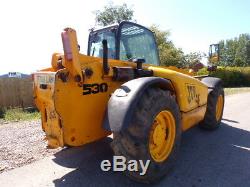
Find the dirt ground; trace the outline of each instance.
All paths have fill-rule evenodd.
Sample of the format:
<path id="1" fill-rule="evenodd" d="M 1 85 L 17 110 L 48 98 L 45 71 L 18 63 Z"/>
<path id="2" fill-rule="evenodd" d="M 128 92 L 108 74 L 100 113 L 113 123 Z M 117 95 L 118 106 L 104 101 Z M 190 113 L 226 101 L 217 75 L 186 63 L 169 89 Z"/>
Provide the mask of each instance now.
<path id="1" fill-rule="evenodd" d="M 0 121 L 0 173 L 12 169 L 19 167 L 51 155 L 59 151 L 61 148 L 55 149 L 47 149 L 46 147 L 47 145 L 46 140 L 44 140 L 45 135 L 41 127 L 40 120 L 35 121 L 31 121 L 11 122 L 5 123 L 7 122 Z"/>

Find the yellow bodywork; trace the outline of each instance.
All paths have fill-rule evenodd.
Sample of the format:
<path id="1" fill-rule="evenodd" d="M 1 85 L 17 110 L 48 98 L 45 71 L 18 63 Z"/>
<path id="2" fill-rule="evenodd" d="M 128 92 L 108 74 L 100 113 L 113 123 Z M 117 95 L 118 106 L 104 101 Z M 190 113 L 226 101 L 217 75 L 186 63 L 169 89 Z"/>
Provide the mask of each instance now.
<path id="1" fill-rule="evenodd" d="M 35 102 L 42 115 L 42 126 L 48 140 L 48 145 L 52 147 L 65 146 L 63 145 L 77 146 L 98 140 L 112 134 L 102 128 L 104 116 L 108 101 L 112 93 L 125 82 L 112 81 L 113 72 L 111 68 L 115 66 L 124 67 L 136 67 L 135 63 L 116 60 L 109 60 L 110 71 L 108 75 L 104 75 L 103 68 L 103 60 L 100 58 L 92 57 L 80 54 L 77 49 L 72 47 L 74 55 L 72 61 L 68 61 L 63 54 L 56 53 L 52 57 L 52 67 L 38 72 L 34 74 L 34 94 Z M 163 67 L 158 67 L 146 64 L 142 68 L 153 71 L 154 76 L 165 78 L 171 81 L 182 116 L 182 129 L 186 130 L 201 121 L 205 115 L 208 92 L 208 87 L 198 80 L 190 76 L 186 73 L 178 69 Z M 107 91 L 94 94 L 83 95 L 83 85 L 96 85 L 107 84 Z M 69 30 L 70 34 L 70 41 L 74 41 L 71 45 L 77 42 L 74 30 Z M 65 68 L 58 68 L 57 63 L 60 59 Z M 92 74 L 88 75 L 87 71 L 91 70 Z M 81 78 L 76 80 L 76 76 L 80 76 Z"/>

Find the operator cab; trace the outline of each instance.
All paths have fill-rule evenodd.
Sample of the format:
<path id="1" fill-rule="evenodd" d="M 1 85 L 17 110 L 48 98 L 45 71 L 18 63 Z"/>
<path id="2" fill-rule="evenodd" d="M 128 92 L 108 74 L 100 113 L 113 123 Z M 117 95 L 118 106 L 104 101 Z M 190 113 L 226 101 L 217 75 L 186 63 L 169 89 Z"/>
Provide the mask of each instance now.
<path id="1" fill-rule="evenodd" d="M 146 28 L 140 25 L 126 21 L 122 21 L 119 25 L 115 25 L 104 28 L 99 30 L 91 31 L 89 35 L 88 50 L 88 55 L 96 57 L 102 57 L 103 53 L 103 46 L 102 41 L 107 39 L 108 49 L 108 58 L 126 61 L 132 61 L 135 59 L 145 59 L 145 63 L 149 64 L 158 65 L 160 64 L 159 61 L 158 51 L 153 32 Z"/>

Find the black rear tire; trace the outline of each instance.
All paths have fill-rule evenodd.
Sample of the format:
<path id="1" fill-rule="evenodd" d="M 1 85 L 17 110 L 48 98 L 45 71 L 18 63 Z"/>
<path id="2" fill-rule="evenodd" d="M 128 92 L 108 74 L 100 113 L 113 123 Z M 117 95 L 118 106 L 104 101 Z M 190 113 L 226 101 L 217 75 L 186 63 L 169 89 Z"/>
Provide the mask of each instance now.
<path id="1" fill-rule="evenodd" d="M 224 92 L 223 87 L 219 85 L 219 86 L 214 87 L 213 89 L 209 89 L 207 104 L 207 107 L 204 119 L 203 120 L 199 125 L 203 128 L 208 130 L 212 130 L 217 129 L 220 125 L 223 114 L 224 106 Z M 221 110 L 222 110 L 221 113 L 217 119 L 216 116 L 216 107 L 218 100 L 221 95 L 223 102 Z"/>
<path id="2" fill-rule="evenodd" d="M 143 160 L 143 164 L 148 160 L 150 160 L 150 164 L 147 171 L 145 175 L 141 176 L 139 173 L 141 172 L 141 168 L 139 168 L 139 172 L 135 172 L 125 171 L 125 174 L 132 179 L 140 182 L 149 183 L 156 182 L 168 172 L 173 166 L 176 160 L 177 155 L 179 150 L 181 139 L 181 118 L 179 108 L 174 95 L 172 95 L 170 91 L 159 89 L 161 88 L 148 88 L 144 93 L 137 105 L 134 112 L 131 123 L 129 124 L 128 128 L 120 132 L 114 132 L 114 139 L 111 145 L 113 149 L 115 155 L 120 156 L 124 156 L 127 161 L 132 160 Z M 168 110 L 173 116 L 175 120 L 175 128 L 176 130 L 174 144 L 171 152 L 167 158 L 162 162 L 156 162 L 151 156 L 149 149 L 149 138 L 150 130 L 154 121 L 155 117 L 163 110 Z"/>

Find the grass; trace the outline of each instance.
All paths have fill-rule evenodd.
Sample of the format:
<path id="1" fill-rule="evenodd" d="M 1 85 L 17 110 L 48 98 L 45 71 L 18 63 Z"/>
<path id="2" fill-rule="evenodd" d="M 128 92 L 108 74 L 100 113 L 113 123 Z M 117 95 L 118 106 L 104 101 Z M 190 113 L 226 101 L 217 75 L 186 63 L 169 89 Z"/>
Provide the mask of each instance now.
<path id="1" fill-rule="evenodd" d="M 1 117 L 3 121 L 28 121 L 33 120 L 40 119 L 40 113 L 37 111 L 31 111 L 33 112 L 26 111 L 20 108 L 16 108 L 12 109 L 0 109 L 0 119 Z"/>
<path id="2" fill-rule="evenodd" d="M 250 87 L 242 87 L 238 88 L 224 88 L 225 94 L 226 95 L 238 94 L 239 93 L 250 92 Z"/>

